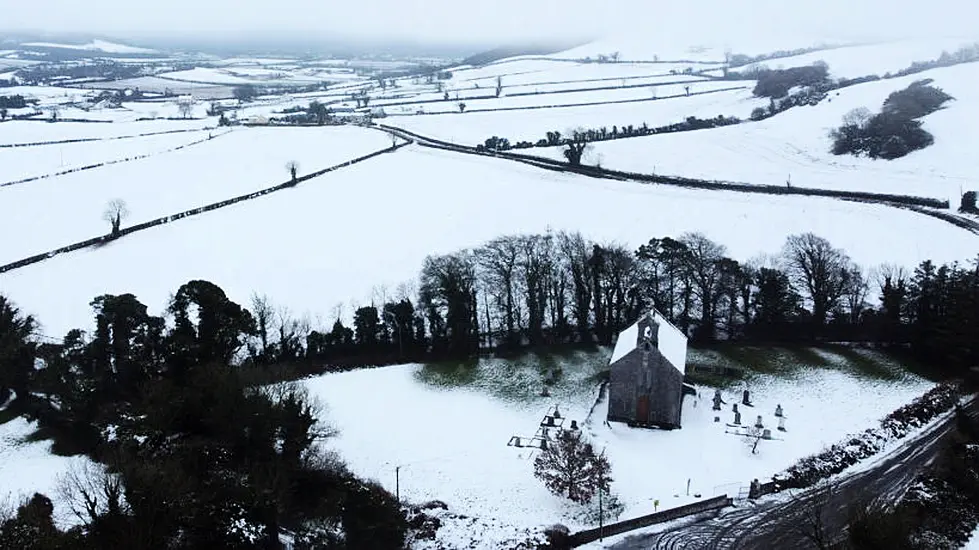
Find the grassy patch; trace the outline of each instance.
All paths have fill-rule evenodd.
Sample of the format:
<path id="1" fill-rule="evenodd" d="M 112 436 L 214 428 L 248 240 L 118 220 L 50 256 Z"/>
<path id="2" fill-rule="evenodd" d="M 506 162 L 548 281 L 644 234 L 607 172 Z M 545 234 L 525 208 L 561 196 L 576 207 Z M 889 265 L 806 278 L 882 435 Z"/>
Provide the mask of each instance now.
<path id="1" fill-rule="evenodd" d="M 607 377 L 608 350 L 592 351 L 571 351 L 555 353 L 529 353 L 513 358 L 482 358 L 478 360 L 434 363 L 424 365 L 416 374 L 417 380 L 429 385 L 444 388 L 475 389 L 508 401 L 532 402 L 540 399 L 542 391 L 546 386 L 551 395 L 563 400 L 585 398 L 592 398 L 595 388 Z"/>

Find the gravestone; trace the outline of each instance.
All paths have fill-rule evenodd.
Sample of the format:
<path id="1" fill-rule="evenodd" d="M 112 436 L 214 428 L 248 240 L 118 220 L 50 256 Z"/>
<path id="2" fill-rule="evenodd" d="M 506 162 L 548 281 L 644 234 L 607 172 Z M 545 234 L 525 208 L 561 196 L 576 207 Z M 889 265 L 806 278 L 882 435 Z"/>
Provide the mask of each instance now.
<path id="1" fill-rule="evenodd" d="M 713 399 L 713 410 L 717 411 L 721 410 L 721 404 L 724 403 L 721 394 L 721 389 L 716 389 Z"/>
<path id="2" fill-rule="evenodd" d="M 734 422 L 732 422 L 736 425 L 741 425 L 741 413 L 735 410 L 734 415 Z"/>
<path id="3" fill-rule="evenodd" d="M 732 404 L 732 411 L 736 413 L 738 413 L 739 412 L 738 405 L 739 404 L 736 403 Z"/>
<path id="4" fill-rule="evenodd" d="M 577 422 L 576 420 L 572 420 L 570 429 L 573 430 L 577 430 L 578 428 Z"/>
<path id="5" fill-rule="evenodd" d="M 771 430 L 766 428 L 765 427 L 762 434 L 762 438 L 766 440 L 771 440 L 772 438 Z"/>
<path id="6" fill-rule="evenodd" d="M 775 416 L 778 417 L 782 417 L 783 415 L 783 410 L 780 404 L 778 404 L 775 411 Z"/>
<path id="7" fill-rule="evenodd" d="M 715 416 L 714 418 L 714 422 L 717 423 L 721 422 L 720 421 L 720 417 L 719 416 Z"/>
<path id="8" fill-rule="evenodd" d="M 755 427 L 756 428 L 761 429 L 764 427 L 761 415 L 758 415 L 756 420 Z"/>
<path id="9" fill-rule="evenodd" d="M 742 404 L 747 405 L 745 406 L 750 406 L 751 404 L 749 391 L 744 389 L 743 393 L 743 397 Z"/>
<path id="10" fill-rule="evenodd" d="M 784 432 L 786 431 L 785 424 L 785 420 L 784 416 L 779 418 L 779 423 L 777 429 L 780 431 Z"/>

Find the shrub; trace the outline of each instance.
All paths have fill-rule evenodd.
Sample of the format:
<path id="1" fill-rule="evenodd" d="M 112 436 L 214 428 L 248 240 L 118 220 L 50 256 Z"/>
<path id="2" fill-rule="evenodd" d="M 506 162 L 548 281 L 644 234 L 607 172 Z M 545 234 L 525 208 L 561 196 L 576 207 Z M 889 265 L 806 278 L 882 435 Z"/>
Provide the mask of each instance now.
<path id="1" fill-rule="evenodd" d="M 979 208 L 977 208 L 977 192 L 973 190 L 964 193 L 961 198 L 961 203 L 959 211 L 968 213 L 979 214 Z"/>
<path id="2" fill-rule="evenodd" d="M 959 390 L 955 384 L 944 383 L 937 386 L 912 402 L 896 410 L 883 419 L 878 428 L 868 429 L 861 433 L 853 435 L 818 454 L 801 459 L 794 465 L 774 477 L 777 491 L 792 488 L 802 488 L 809 487 L 821 480 L 841 472 L 860 461 L 880 452 L 888 442 L 906 437 L 913 430 L 926 424 L 943 412 L 952 409 L 959 397 Z"/>
<path id="3" fill-rule="evenodd" d="M 780 98 L 787 96 L 790 90 L 795 87 L 817 87 L 828 84 L 828 77 L 829 73 L 828 66 L 823 62 L 817 62 L 812 65 L 781 70 L 762 70 L 757 73 L 758 81 L 753 92 L 755 96 L 761 97 Z"/>
<path id="4" fill-rule="evenodd" d="M 934 144 L 934 137 L 922 128 L 922 123 L 917 119 L 935 111 L 952 98 L 940 89 L 928 85 L 931 81 L 923 80 L 911 84 L 908 88 L 893 93 L 885 100 L 881 114 L 870 116 L 865 109 L 852 111 L 845 116 L 842 126 L 829 132 L 833 142 L 831 152 L 836 155 L 849 154 L 859 155 L 864 154 L 875 159 L 896 159 Z"/>
<path id="5" fill-rule="evenodd" d="M 920 118 L 941 109 L 943 104 L 955 98 L 945 93 L 942 89 L 928 85 L 933 81 L 929 79 L 914 82 L 905 89 L 891 93 L 883 104 L 883 112 L 912 119 Z"/>

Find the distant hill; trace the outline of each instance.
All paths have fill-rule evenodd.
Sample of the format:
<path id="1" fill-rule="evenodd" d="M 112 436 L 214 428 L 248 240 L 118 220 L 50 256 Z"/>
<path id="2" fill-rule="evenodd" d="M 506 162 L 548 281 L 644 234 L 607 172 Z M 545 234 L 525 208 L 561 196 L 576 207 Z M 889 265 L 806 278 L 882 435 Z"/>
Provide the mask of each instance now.
<path id="1" fill-rule="evenodd" d="M 463 65 L 481 66 L 502 59 L 519 56 L 534 55 L 547 55 L 555 53 L 579 46 L 588 41 L 573 41 L 571 42 L 555 42 L 544 45 L 542 44 L 531 44 L 504 46 L 478 53 L 466 58 L 462 62 Z"/>

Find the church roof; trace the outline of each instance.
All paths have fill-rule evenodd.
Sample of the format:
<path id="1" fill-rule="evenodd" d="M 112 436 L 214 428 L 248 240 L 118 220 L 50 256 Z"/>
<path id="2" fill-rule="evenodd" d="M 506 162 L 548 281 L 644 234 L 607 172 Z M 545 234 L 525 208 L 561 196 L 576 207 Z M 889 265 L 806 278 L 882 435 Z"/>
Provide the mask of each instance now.
<path id="1" fill-rule="evenodd" d="M 687 339 L 685 335 L 655 310 L 651 310 L 648 314 L 654 318 L 658 326 L 657 342 L 660 353 L 681 373 L 685 373 Z M 620 333 L 616 342 L 610 362 L 612 365 L 638 346 L 639 326 L 638 321 Z"/>

